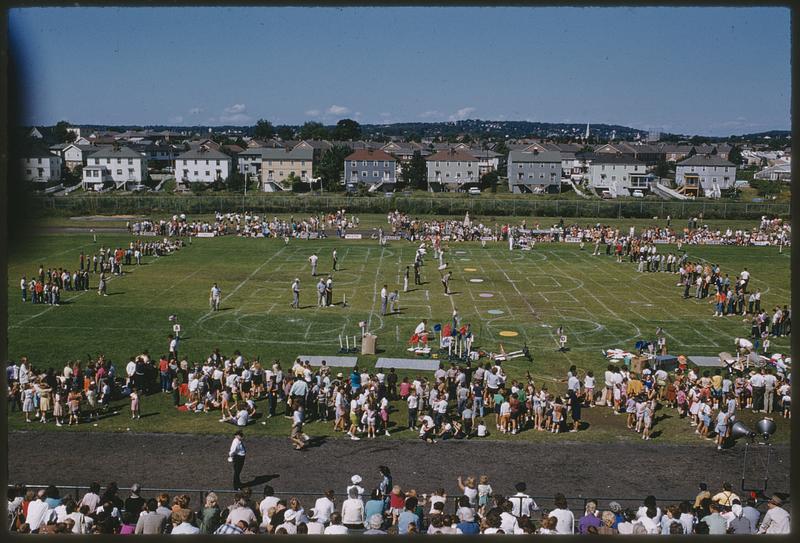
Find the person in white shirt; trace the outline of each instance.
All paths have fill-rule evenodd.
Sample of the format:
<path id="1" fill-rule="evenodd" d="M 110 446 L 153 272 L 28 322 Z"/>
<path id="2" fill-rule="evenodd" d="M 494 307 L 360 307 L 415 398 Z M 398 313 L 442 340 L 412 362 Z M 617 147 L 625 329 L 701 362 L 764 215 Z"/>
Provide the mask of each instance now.
<path id="1" fill-rule="evenodd" d="M 242 495 L 237 495 L 235 503 L 231 507 L 228 515 L 226 519 L 226 524 L 236 525 L 238 522 L 243 521 L 249 525 L 257 520 L 257 518 L 251 508 L 247 504 L 246 500 Z"/>
<path id="2" fill-rule="evenodd" d="M 29 525 L 31 532 L 38 532 L 39 529 L 50 521 L 55 519 L 55 512 L 51 510 L 46 502 L 45 489 L 40 489 L 37 495 L 37 499 L 29 503 L 27 512 L 26 523 Z"/>
<path id="3" fill-rule="evenodd" d="M 783 502 L 779 496 L 773 495 L 768 503 L 768 509 L 762 521 L 757 533 L 760 534 L 789 534 L 791 530 L 791 520 L 790 515 L 786 510 L 782 508 Z"/>
<path id="4" fill-rule="evenodd" d="M 520 482 L 515 485 L 517 493 L 508 498 L 512 505 L 511 513 L 516 517 L 526 516 L 530 517 L 532 512 L 538 510 L 538 506 L 532 498 L 525 493 L 526 489 L 526 483 Z"/>
<path id="5" fill-rule="evenodd" d="M 262 518 L 262 522 L 261 526 L 264 527 L 269 523 L 269 510 L 278 504 L 279 498 L 274 495 L 274 491 L 272 487 L 268 485 L 265 485 L 264 490 L 264 496 L 259 505 L 259 509 Z"/>
<path id="6" fill-rule="evenodd" d="M 327 490 L 324 496 L 317 499 L 313 508 L 314 518 L 319 522 L 326 525 L 329 521 L 331 515 L 335 510 L 335 505 L 333 501 L 334 494 L 334 490 Z"/>
<path id="7" fill-rule="evenodd" d="M 241 487 L 240 475 L 244 464 L 246 451 L 243 442 L 243 434 L 241 430 L 237 430 L 235 433 L 229 450 L 228 461 L 233 463 L 234 476 L 233 477 L 233 484 L 234 490 L 239 490 Z"/>
<path id="8" fill-rule="evenodd" d="M 89 511 L 95 511 L 99 504 L 100 500 L 99 492 L 100 490 L 100 484 L 95 482 L 90 485 L 90 489 L 83 497 L 79 503 L 77 508 L 79 508 L 85 505 L 89 508 Z"/>
<path id="9" fill-rule="evenodd" d="M 342 503 L 341 522 L 346 528 L 359 529 L 364 528 L 365 516 L 364 504 L 355 486 L 348 489 L 348 499 Z M 334 525 L 334 516 L 331 514 L 331 525 Z M 327 527 L 326 534 L 329 533 Z M 339 533 L 345 533 L 347 532 L 337 532 Z"/>
<path id="10" fill-rule="evenodd" d="M 330 525 L 324 529 L 324 535 L 345 535 L 349 533 L 348 528 L 342 524 L 343 520 L 343 515 L 337 512 L 332 512 L 330 520 Z M 363 520 L 362 522 L 362 528 L 363 526 Z M 363 516 L 363 509 L 362 514 Z"/>
<path id="11" fill-rule="evenodd" d="M 549 517 L 554 517 L 557 521 L 555 529 L 556 533 L 561 534 L 574 534 L 574 515 L 568 508 L 567 502 L 565 496 L 560 493 L 555 495 L 554 502 L 555 508 L 550 512 Z"/>
<path id="12" fill-rule="evenodd" d="M 353 475 L 351 478 L 351 485 L 347 485 L 346 492 L 349 496 L 351 489 L 355 489 L 357 493 L 357 497 L 363 500 L 363 496 L 365 492 L 364 488 L 360 486 L 362 479 L 360 475 Z"/>

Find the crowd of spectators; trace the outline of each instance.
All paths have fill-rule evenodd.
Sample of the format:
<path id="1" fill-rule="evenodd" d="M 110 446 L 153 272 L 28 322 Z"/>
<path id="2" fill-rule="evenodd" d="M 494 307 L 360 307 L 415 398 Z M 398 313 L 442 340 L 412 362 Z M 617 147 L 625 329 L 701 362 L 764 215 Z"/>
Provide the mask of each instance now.
<path id="1" fill-rule="evenodd" d="M 202 502 L 193 502 L 188 494 L 170 495 L 162 491 L 149 495 L 136 483 L 123 495 L 116 483 L 110 482 L 102 492 L 100 483 L 91 483 L 84 495 L 62 494 L 56 486 L 36 489 L 18 485 L 8 487 L 8 525 L 11 532 L 47 534 L 175 534 L 254 534 L 299 535 L 388 534 L 406 535 L 425 534 L 527 534 L 676 535 L 699 534 L 789 534 L 791 517 L 783 494 L 760 498 L 754 491 L 739 497 L 726 481 L 713 496 L 705 483 L 700 483 L 698 494 L 692 499 L 660 505 L 652 494 L 633 507 L 625 508 L 616 500 L 602 505 L 595 499 L 584 499 L 579 511 L 572 508 L 563 494 L 555 494 L 551 508 L 541 508 L 527 492 L 527 484 L 520 482 L 504 496 L 493 490 L 486 476 L 459 478 L 457 495 L 449 497 L 442 487 L 428 494 L 394 483 L 388 466 L 381 466 L 373 489 L 364 489 L 360 475 L 353 475 L 342 495 L 329 488 L 314 499 L 313 494 L 277 496 L 272 486 L 266 485 L 260 497 L 253 496 L 252 488 L 245 488 L 224 499 L 214 492 L 205 493 Z"/>

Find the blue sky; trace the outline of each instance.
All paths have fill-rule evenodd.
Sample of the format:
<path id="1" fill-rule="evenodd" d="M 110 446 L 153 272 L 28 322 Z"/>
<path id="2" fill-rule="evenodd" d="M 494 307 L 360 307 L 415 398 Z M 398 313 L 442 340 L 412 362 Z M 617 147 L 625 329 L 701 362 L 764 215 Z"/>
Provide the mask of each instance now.
<path id="1" fill-rule="evenodd" d="M 263 117 L 277 124 L 300 124 L 309 120 L 333 123 L 346 116 L 364 123 L 459 120 L 467 118 L 613 124 L 691 134 L 722 135 L 790 128 L 790 10 L 780 8 L 245 8 L 38 8 L 10 10 L 9 27 L 13 50 L 23 68 L 24 123 L 52 124 L 62 119 L 75 123 L 208 125 L 251 124 Z"/>

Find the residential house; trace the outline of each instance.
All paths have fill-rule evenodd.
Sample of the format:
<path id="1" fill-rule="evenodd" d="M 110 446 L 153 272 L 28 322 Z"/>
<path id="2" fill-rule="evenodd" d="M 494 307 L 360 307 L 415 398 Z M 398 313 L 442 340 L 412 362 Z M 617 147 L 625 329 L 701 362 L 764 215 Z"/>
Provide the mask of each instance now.
<path id="1" fill-rule="evenodd" d="M 231 170 L 232 162 L 231 157 L 216 149 L 204 146 L 200 146 L 181 153 L 175 160 L 175 176 L 178 181 L 185 184 L 198 182 L 207 183 L 212 183 L 218 179 L 223 181 L 227 179 Z"/>
<path id="2" fill-rule="evenodd" d="M 372 191 L 380 188 L 393 189 L 397 178 L 397 162 L 395 158 L 381 149 L 361 149 L 355 151 L 346 157 L 344 163 L 345 187 L 349 190 L 354 190 L 360 185 L 368 185 Z"/>
<path id="3" fill-rule="evenodd" d="M 331 142 L 324 140 L 302 140 L 291 149 L 311 149 L 313 152 L 313 159 L 316 163 L 320 160 L 324 152 L 332 148 Z"/>
<path id="4" fill-rule="evenodd" d="M 490 150 L 472 148 L 465 151 L 474 157 L 478 160 L 479 177 L 487 173 L 498 170 L 502 156 L 500 154 Z"/>
<path id="5" fill-rule="evenodd" d="M 586 170 L 586 177 L 589 187 L 601 192 L 608 190 L 613 195 L 628 195 L 628 191 L 635 190 L 645 190 L 649 189 L 652 176 L 648 174 L 646 164 L 630 156 L 606 152 L 604 153 L 587 153 L 578 155 L 584 161 Z"/>
<path id="6" fill-rule="evenodd" d="M 715 145 L 716 153 L 720 158 L 727 160 L 729 159 L 729 154 L 733 147 L 726 143 L 720 143 Z"/>
<path id="7" fill-rule="evenodd" d="M 665 160 L 668 162 L 678 162 L 687 157 L 692 152 L 693 146 L 686 144 L 679 144 L 665 143 L 660 146 L 665 156 Z"/>
<path id="8" fill-rule="evenodd" d="M 22 155 L 21 160 L 22 175 L 24 180 L 36 183 L 46 183 L 60 180 L 62 175 L 62 161 L 61 157 L 50 152 L 48 148 L 42 145 L 33 145 Z"/>
<path id="9" fill-rule="evenodd" d="M 718 196 L 720 191 L 730 188 L 734 184 L 736 177 L 736 166 L 728 161 L 723 159 L 716 155 L 706 154 L 702 155 L 698 154 L 679 162 L 676 167 L 676 175 L 675 179 L 679 192 L 689 195 L 699 196 L 701 195 Z"/>
<path id="10" fill-rule="evenodd" d="M 310 182 L 313 177 L 313 150 L 304 148 L 290 150 L 274 148 L 263 148 L 261 152 L 262 161 L 261 170 L 261 180 L 264 191 L 269 192 L 291 188 L 283 184 L 291 174 L 306 182 Z"/>
<path id="11" fill-rule="evenodd" d="M 791 162 L 787 160 L 783 160 L 765 168 L 754 174 L 755 179 L 775 181 L 784 181 L 791 182 Z"/>
<path id="12" fill-rule="evenodd" d="M 65 167 L 71 171 L 74 171 L 77 167 L 86 165 L 88 156 L 106 147 L 100 147 L 90 144 L 86 145 L 71 143 L 72 144 L 67 144 L 61 149 L 60 154 L 64 162 Z"/>
<path id="13" fill-rule="evenodd" d="M 28 132 L 28 137 L 29 137 L 42 143 L 49 144 L 54 144 L 58 142 L 58 140 L 55 136 L 54 131 L 52 128 L 40 126 L 33 126 Z"/>
<path id="14" fill-rule="evenodd" d="M 130 188 L 135 185 L 143 183 L 147 176 L 147 159 L 140 153 L 126 146 L 117 146 L 98 150 L 88 155 L 86 165 L 83 170 L 82 182 L 86 190 L 99 186 L 103 186 L 107 181 L 112 181 L 117 188 Z"/>
<path id="15" fill-rule="evenodd" d="M 162 170 L 172 168 L 175 158 L 179 153 L 178 149 L 166 139 L 155 141 L 145 146 L 140 150 L 148 160 L 148 167 L 158 170 Z"/>
<path id="16" fill-rule="evenodd" d="M 601 153 L 614 154 L 625 157 L 632 158 L 647 165 L 654 165 L 658 163 L 660 159 L 666 156 L 664 152 L 657 146 L 639 142 L 633 142 L 633 143 L 621 141 L 622 142 L 613 142 L 599 146 L 595 149 L 594 153 Z"/>
<path id="17" fill-rule="evenodd" d="M 560 192 L 562 172 L 562 162 L 561 153 L 557 151 L 509 151 L 507 168 L 509 191 L 513 193 L 527 193 Z"/>
<path id="18" fill-rule="evenodd" d="M 428 185 L 430 190 L 458 190 L 466 184 L 477 184 L 479 180 L 479 160 L 463 150 L 448 149 L 436 152 L 426 158 Z"/>

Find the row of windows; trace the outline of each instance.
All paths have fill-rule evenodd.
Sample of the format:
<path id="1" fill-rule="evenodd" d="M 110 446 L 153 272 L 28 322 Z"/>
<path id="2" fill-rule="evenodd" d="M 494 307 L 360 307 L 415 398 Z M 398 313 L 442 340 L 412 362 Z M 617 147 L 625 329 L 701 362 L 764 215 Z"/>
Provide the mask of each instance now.
<path id="1" fill-rule="evenodd" d="M 291 160 L 286 160 L 287 164 L 286 165 L 290 166 L 295 165 L 296 162 L 299 162 L 300 166 L 305 166 L 307 161 L 303 160 L 299 161 Z M 285 161 L 282 160 L 278 161 L 274 161 L 275 162 L 279 165 L 283 166 Z M 273 165 L 273 161 L 273 160 L 269 160 L 267 161 L 268 165 Z"/>
<path id="2" fill-rule="evenodd" d="M 274 173 L 274 171 L 269 169 L 267 173 L 268 177 L 273 177 Z M 307 172 L 308 171 L 305 170 L 301 171 L 301 177 L 305 177 L 307 176 Z M 280 176 L 286 176 L 286 172 L 281 170 L 279 173 Z M 290 171 L 289 174 L 292 175 L 296 175 L 296 171 Z"/>
<path id="3" fill-rule="evenodd" d="M 462 162 L 458 161 L 460 162 L 454 162 L 452 165 L 461 166 L 462 166 Z M 451 164 L 451 162 L 448 161 L 444 163 L 446 166 L 451 166 Z M 438 167 L 440 166 L 440 162 L 438 161 L 437 160 L 435 164 L 437 168 Z"/>
<path id="4" fill-rule="evenodd" d="M 462 177 L 462 173 L 457 171 L 453 177 L 457 178 L 461 178 Z M 467 173 L 467 177 L 473 177 L 473 173 L 472 171 L 468 171 Z M 436 177 L 441 177 L 441 172 L 437 171 L 435 173 Z M 450 172 L 445 172 L 445 177 L 450 177 Z"/>
<path id="5" fill-rule="evenodd" d="M 351 161 L 351 165 L 352 167 L 356 167 L 358 165 L 358 161 Z M 383 161 L 383 166 L 385 167 L 389 167 L 389 161 Z M 368 165 L 368 161 L 364 160 L 362 162 L 362 166 L 366 166 Z M 373 161 L 373 166 L 379 166 L 379 161 Z"/>
<path id="6" fill-rule="evenodd" d="M 203 162 L 202 161 L 196 160 L 188 161 L 190 160 L 185 160 L 185 165 L 199 165 Z M 215 165 L 219 166 L 220 164 L 220 159 L 219 161 L 218 159 L 214 161 Z M 212 161 L 208 160 L 205 160 L 205 165 L 210 165 Z"/>
<path id="7" fill-rule="evenodd" d="M 222 173 L 220 169 L 216 170 L 216 177 L 220 177 Z M 211 172 L 207 170 L 203 173 L 205 177 L 209 177 Z M 197 177 L 199 173 L 198 171 L 193 171 L 193 176 Z M 188 176 L 188 170 L 184 170 L 184 176 Z"/>
<path id="8" fill-rule="evenodd" d="M 373 177 L 381 177 L 380 172 L 376 171 L 373 171 Z M 361 174 L 362 177 L 368 177 L 368 172 L 366 171 L 362 171 Z M 358 171 L 353 171 L 351 177 L 358 177 Z M 389 178 L 390 176 L 389 172 L 383 172 L 383 177 Z"/>
<path id="9" fill-rule="evenodd" d="M 94 165 L 95 164 L 112 164 L 112 159 L 106 158 L 94 158 L 96 159 L 92 159 Z M 133 164 L 133 159 L 128 157 L 127 162 L 128 166 Z M 117 158 L 116 160 L 116 164 L 122 164 L 122 162 L 121 158 Z"/>
<path id="10" fill-rule="evenodd" d="M 551 169 L 555 169 L 556 167 L 556 163 L 550 163 L 550 167 Z M 518 167 L 519 169 L 523 169 L 523 164 L 519 162 Z M 557 166 L 560 167 L 560 164 Z"/>

